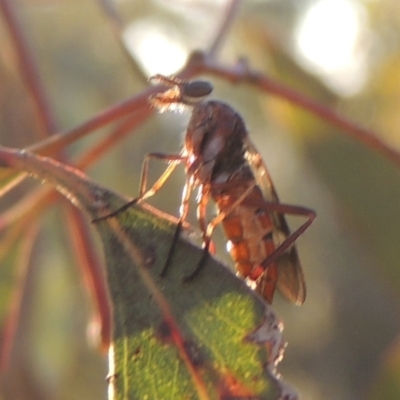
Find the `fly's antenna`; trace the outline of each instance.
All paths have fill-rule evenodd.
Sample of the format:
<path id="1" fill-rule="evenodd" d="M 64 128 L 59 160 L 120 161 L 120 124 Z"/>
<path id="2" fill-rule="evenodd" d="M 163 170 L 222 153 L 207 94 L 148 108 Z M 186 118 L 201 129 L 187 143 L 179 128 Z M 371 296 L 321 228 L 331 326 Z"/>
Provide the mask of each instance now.
<path id="1" fill-rule="evenodd" d="M 208 81 L 196 80 L 192 81 L 184 80 L 174 77 L 167 77 L 158 74 L 150 78 L 149 81 L 163 84 L 169 87 L 171 87 L 164 92 L 149 97 L 149 102 L 161 112 L 167 111 L 168 110 L 181 111 L 187 106 L 193 106 L 202 101 L 213 91 L 213 87 Z"/>

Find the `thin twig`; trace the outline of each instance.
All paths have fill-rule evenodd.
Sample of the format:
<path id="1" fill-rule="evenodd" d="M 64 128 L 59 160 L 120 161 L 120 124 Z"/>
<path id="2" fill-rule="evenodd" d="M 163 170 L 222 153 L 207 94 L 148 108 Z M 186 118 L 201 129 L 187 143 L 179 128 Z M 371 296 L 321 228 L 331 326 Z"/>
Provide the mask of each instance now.
<path id="1" fill-rule="evenodd" d="M 24 79 L 26 83 L 28 91 L 32 98 L 39 124 L 42 137 L 45 137 L 57 131 L 55 119 L 46 97 L 44 88 L 36 64 L 28 46 L 22 30 L 16 17 L 14 10 L 15 2 L 8 0 L 0 0 L 0 10 L 7 25 L 16 51 L 21 71 L 21 75 Z"/>
<path id="2" fill-rule="evenodd" d="M 74 253 L 77 258 L 80 272 L 83 279 L 86 290 L 90 297 L 94 307 L 92 319 L 94 324 L 99 327 L 99 338 L 94 339 L 99 340 L 103 351 L 107 351 L 111 340 L 111 313 L 108 298 L 108 294 L 102 265 L 92 245 L 88 245 L 88 243 L 92 244 L 88 231 L 87 225 L 83 222 L 81 212 L 75 207 L 70 205 L 65 208 L 65 221 L 69 229 L 69 236 L 73 246 Z"/>
<path id="3" fill-rule="evenodd" d="M 42 155 L 51 155 L 56 153 L 63 148 L 97 129 L 102 127 L 128 115 L 133 112 L 142 111 L 149 108 L 148 97 L 161 89 L 154 87 L 150 87 L 141 92 L 140 94 L 123 101 L 104 110 L 80 125 L 64 132 L 59 133 L 31 146 L 27 147 L 27 150 L 38 153 Z"/>
<path id="4" fill-rule="evenodd" d="M 2 340 L 0 359 L 0 371 L 3 371 L 8 368 L 11 361 L 14 343 L 14 341 L 20 320 L 22 309 L 24 296 L 26 291 L 26 286 L 28 283 L 28 276 L 32 251 L 39 231 L 39 226 L 37 222 L 35 222 L 25 231 L 19 252 L 19 256 L 17 272 L 17 281 L 15 284 L 11 297 L 9 312 L 3 327 Z"/>
<path id="5" fill-rule="evenodd" d="M 28 90 L 32 97 L 40 124 L 42 136 L 48 136 L 58 130 L 51 108 L 48 103 L 45 95 L 38 69 L 31 54 L 26 40 L 15 16 L 12 4 L 7 0 L 0 0 L 0 7 L 14 42 L 14 47 L 17 52 L 22 76 L 24 77 Z M 83 281 L 88 284 L 86 288 L 91 297 L 95 300 L 95 306 L 101 306 L 101 308 L 96 308 L 96 316 L 100 319 L 102 342 L 104 346 L 108 346 L 110 339 L 110 312 L 107 300 L 107 294 L 104 287 L 102 291 L 101 285 L 97 285 L 92 283 L 99 281 L 98 276 L 101 272 L 101 267 L 94 257 L 86 257 L 85 268 L 81 269 L 88 271 L 85 276 L 92 275 Z M 86 227 L 83 222 L 82 215 L 74 214 L 73 222 L 80 227 L 79 231 L 80 235 L 80 248 L 85 248 L 86 254 L 95 254 L 93 250 Z M 83 260 L 82 253 L 76 245 L 77 257 L 81 261 Z M 72 236 L 72 240 L 76 239 Z M 13 181 L 16 182 L 18 178 Z"/>
<path id="6" fill-rule="evenodd" d="M 241 0 L 228 0 L 226 7 L 223 14 L 223 18 L 221 22 L 217 32 L 207 52 L 208 56 L 212 58 L 215 58 L 228 34 L 238 12 L 239 7 Z"/>
<path id="7" fill-rule="evenodd" d="M 129 117 L 108 136 L 94 145 L 74 163 L 76 168 L 84 170 L 97 161 L 113 147 L 117 144 L 130 133 L 147 120 L 148 118 L 153 112 L 149 107 L 140 113 L 136 113 Z"/>
<path id="8" fill-rule="evenodd" d="M 211 58 L 204 54 L 199 52 L 194 52 L 188 64 L 191 70 L 197 73 L 210 74 L 235 83 L 248 83 L 265 92 L 280 97 L 313 114 L 330 124 L 339 127 L 343 133 L 355 139 L 375 151 L 377 151 L 400 167 L 400 152 L 394 149 L 380 138 L 374 131 L 364 128 L 320 103 L 286 86 L 271 79 L 263 73 L 250 70 L 246 64 L 242 63 L 232 67 L 227 67 L 216 62 Z"/>
<path id="9" fill-rule="evenodd" d="M 19 200 L 11 207 L 5 211 L 0 216 L 0 231 L 1 231 L 32 213 L 38 217 L 53 204 L 57 201 L 59 194 L 53 190 L 46 186 L 40 186 L 29 193 Z M 96 162 L 113 147 L 126 137 L 131 132 L 143 123 L 148 117 L 148 113 L 152 112 L 150 108 L 141 113 L 136 113 L 130 117 L 119 126 L 110 135 L 103 139 L 74 161 L 74 166 L 79 169 L 84 170 L 88 168 Z"/>
<path id="10" fill-rule="evenodd" d="M 124 39 L 123 31 L 124 29 L 124 22 L 119 13 L 113 0 L 97 0 L 106 17 L 112 29 L 114 36 L 118 42 L 125 56 L 133 70 L 135 76 L 140 78 L 143 83 L 146 83 L 148 78 L 130 50 L 128 48 Z"/>

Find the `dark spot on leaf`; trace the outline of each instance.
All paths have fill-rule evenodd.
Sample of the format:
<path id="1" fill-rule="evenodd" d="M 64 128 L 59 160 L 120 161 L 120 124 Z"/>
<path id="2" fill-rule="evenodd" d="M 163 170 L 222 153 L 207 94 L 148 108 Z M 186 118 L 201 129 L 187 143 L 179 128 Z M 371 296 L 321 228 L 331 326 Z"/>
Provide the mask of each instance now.
<path id="1" fill-rule="evenodd" d="M 154 266 L 156 259 L 156 250 L 154 245 L 148 245 L 144 250 L 144 256 L 143 258 L 145 263 L 145 267 L 150 268 Z"/>
<path id="2" fill-rule="evenodd" d="M 138 347 L 133 351 L 132 356 L 132 360 L 135 360 L 139 356 L 141 352 L 141 349 L 142 348 Z"/>
<path id="3" fill-rule="evenodd" d="M 172 339 L 171 334 L 171 328 L 167 321 L 163 320 L 165 321 L 162 321 L 157 330 L 157 337 L 162 341 L 167 343 L 171 342 Z"/>
<path id="4" fill-rule="evenodd" d="M 185 349 L 190 360 L 192 364 L 196 367 L 200 367 L 204 365 L 205 364 L 205 360 L 203 355 L 198 345 L 193 341 L 186 341 L 184 345 L 185 345 Z"/>

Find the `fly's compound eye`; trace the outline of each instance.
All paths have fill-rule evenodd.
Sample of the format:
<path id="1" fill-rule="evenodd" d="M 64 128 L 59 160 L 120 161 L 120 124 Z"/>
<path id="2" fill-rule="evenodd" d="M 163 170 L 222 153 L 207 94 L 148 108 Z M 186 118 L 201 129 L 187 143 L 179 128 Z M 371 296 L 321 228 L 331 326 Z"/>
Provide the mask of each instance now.
<path id="1" fill-rule="evenodd" d="M 169 110 L 174 111 L 182 111 L 185 106 L 193 106 L 200 102 L 213 91 L 213 87 L 209 82 L 197 80 L 195 81 L 188 81 L 173 77 L 167 77 L 160 75 L 156 75 L 149 80 L 151 81 L 160 83 L 170 87 L 166 92 L 156 94 L 149 97 L 150 103 L 161 112 Z"/>
<path id="2" fill-rule="evenodd" d="M 197 103 L 201 101 L 213 91 L 213 86 L 209 82 L 197 80 L 197 81 L 186 82 L 180 87 L 182 99 L 182 103 L 189 104 Z"/>

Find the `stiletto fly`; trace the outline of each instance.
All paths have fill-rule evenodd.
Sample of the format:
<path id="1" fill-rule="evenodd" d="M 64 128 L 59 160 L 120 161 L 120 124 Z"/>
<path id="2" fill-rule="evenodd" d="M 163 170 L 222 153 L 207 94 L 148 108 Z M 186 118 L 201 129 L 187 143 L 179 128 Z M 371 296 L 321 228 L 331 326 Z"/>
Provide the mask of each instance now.
<path id="1" fill-rule="evenodd" d="M 203 81 L 188 81 L 157 75 L 150 79 L 170 87 L 165 92 L 154 95 L 149 100 L 160 112 L 188 107 L 192 107 L 192 114 L 185 134 L 184 147 L 179 155 L 167 155 L 159 153 L 149 153 L 144 159 L 139 197 L 101 219 L 112 217 L 134 204 L 144 201 L 158 191 L 178 164 L 184 164 L 186 172 L 186 182 L 183 190 L 179 220 L 168 256 L 162 274 L 164 275 L 171 263 L 178 240 L 189 210 L 189 200 L 194 189 L 199 189 L 198 197 L 197 216 L 203 237 L 203 255 L 196 268 L 185 280 L 191 280 L 201 269 L 208 257 L 213 230 L 220 223 L 228 240 L 227 247 L 234 261 L 237 274 L 248 281 L 270 304 L 276 289 L 289 301 L 298 305 L 304 302 L 306 295 L 305 282 L 297 251 L 294 242 L 310 225 L 316 216 L 315 212 L 304 207 L 280 203 L 268 171 L 259 153 L 251 142 L 242 117 L 230 106 L 220 101 L 204 100 L 213 90 L 210 83 Z M 148 165 L 151 158 L 167 162 L 168 166 L 164 173 L 151 188 L 146 190 Z M 284 214 L 304 216 L 308 219 L 291 234 Z M 216 204 L 217 214 L 210 222 L 206 222 L 206 209 L 210 199 Z"/>

